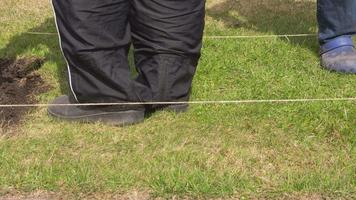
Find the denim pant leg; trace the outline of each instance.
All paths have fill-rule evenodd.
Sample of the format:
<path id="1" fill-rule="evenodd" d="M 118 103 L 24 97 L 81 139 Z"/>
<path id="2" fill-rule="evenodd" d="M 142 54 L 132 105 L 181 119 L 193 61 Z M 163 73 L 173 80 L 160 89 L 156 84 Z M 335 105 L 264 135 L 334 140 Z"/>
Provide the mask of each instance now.
<path id="1" fill-rule="evenodd" d="M 329 40 L 342 35 L 355 34 L 356 32 L 356 0 L 318 0 L 317 4 L 317 14 L 319 26 L 319 40 L 320 44 L 323 44 Z"/>

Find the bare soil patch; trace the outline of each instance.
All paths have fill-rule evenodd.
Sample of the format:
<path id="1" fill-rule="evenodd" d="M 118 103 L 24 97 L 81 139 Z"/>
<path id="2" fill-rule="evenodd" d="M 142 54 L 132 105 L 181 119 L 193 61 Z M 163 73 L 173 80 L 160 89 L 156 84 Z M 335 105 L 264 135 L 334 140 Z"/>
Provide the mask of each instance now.
<path id="1" fill-rule="evenodd" d="M 0 104 L 6 105 L 13 104 L 29 104 L 36 103 L 35 97 L 39 94 L 44 92 L 48 90 L 49 88 L 45 83 L 41 77 L 36 71 L 43 65 L 44 59 L 36 57 L 26 57 L 28 58 L 12 59 L 0 59 Z M 0 129 L 6 130 L 13 126 L 18 124 L 26 113 L 28 112 L 30 108 L 0 108 Z"/>
<path id="2" fill-rule="evenodd" d="M 0 195 L 0 200 L 63 200 L 72 199 L 95 200 L 113 200 L 111 199 L 120 200 L 161 200 L 165 199 L 180 200 L 198 200 L 202 199 L 217 200 L 237 200 L 241 199 L 262 200 L 276 199 L 277 200 L 331 200 L 335 199 L 340 200 L 348 200 L 355 199 L 352 197 L 339 197 L 331 195 L 331 196 L 314 193 L 306 194 L 281 194 L 276 196 L 260 197 L 253 197 L 253 196 L 245 198 L 237 197 L 211 198 L 205 197 L 181 197 L 177 196 L 162 198 L 164 197 L 155 197 L 151 195 L 148 191 L 133 191 L 126 193 L 102 193 L 84 194 L 64 193 L 60 193 L 41 191 L 36 191 L 36 192 L 24 194 L 23 193 L 11 192 L 2 196 Z"/>
<path id="3" fill-rule="evenodd" d="M 54 192 L 38 191 L 31 193 L 21 193 L 12 191 L 2 196 L 0 192 L 0 200 L 64 200 L 71 199 L 94 200 L 147 200 L 156 199 L 161 200 L 163 198 L 153 198 L 148 191 L 133 191 L 126 193 L 98 193 L 86 194 L 76 193 L 78 194 L 72 193 L 64 193 L 60 192 L 56 193 Z"/>

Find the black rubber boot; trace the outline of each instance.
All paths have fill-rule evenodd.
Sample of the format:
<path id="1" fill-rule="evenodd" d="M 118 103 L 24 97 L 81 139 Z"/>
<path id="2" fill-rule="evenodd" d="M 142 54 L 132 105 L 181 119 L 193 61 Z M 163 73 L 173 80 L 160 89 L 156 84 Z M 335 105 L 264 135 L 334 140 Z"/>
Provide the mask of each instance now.
<path id="1" fill-rule="evenodd" d="M 175 104 L 171 105 L 164 106 L 160 109 L 162 110 L 178 113 L 183 113 L 187 111 L 188 111 L 189 107 L 189 105 L 187 104 Z"/>
<path id="2" fill-rule="evenodd" d="M 146 113 L 153 113 L 159 111 L 165 111 L 177 113 L 177 114 L 187 112 L 189 108 L 189 105 L 187 104 L 172 104 L 170 105 L 147 105 L 146 108 Z"/>
<path id="3" fill-rule="evenodd" d="M 118 126 L 134 124 L 144 121 L 144 115 L 145 111 L 143 106 L 80 106 L 60 106 L 52 105 L 48 107 L 48 113 L 53 117 L 68 121 L 78 122 L 91 123 L 100 122 Z M 67 96 L 60 96 L 54 100 L 51 104 L 75 104 L 75 101 L 71 98 Z"/>

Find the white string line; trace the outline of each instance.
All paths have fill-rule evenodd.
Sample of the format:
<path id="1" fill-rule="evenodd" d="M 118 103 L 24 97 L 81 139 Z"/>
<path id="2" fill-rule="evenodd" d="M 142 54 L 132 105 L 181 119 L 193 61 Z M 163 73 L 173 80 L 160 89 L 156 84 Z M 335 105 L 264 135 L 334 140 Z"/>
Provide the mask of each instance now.
<path id="1" fill-rule="evenodd" d="M 293 37 L 313 37 L 318 35 L 316 34 L 286 34 L 282 35 L 253 35 L 249 36 L 245 35 L 225 36 L 204 36 L 205 39 L 242 39 L 247 38 L 245 39 L 252 38 L 279 38 L 286 37 L 284 38 Z"/>
<path id="2" fill-rule="evenodd" d="M 5 105 L 0 105 L 0 108 L 5 108 L 28 107 L 41 107 L 56 106 L 60 107 L 81 106 L 104 106 L 141 105 L 161 105 L 184 104 L 250 104 L 273 103 L 283 103 L 304 102 L 302 103 L 311 102 L 321 102 L 344 101 L 356 101 L 356 97 L 354 98 L 337 98 L 315 99 L 281 99 L 259 100 L 237 100 L 205 101 L 201 101 L 179 102 L 137 102 L 103 103 L 95 103 L 73 104 L 27 104 Z M 261 38 L 279 38 L 286 37 L 284 38 L 293 37 L 313 37 L 318 35 L 316 34 L 284 34 L 280 35 L 249 35 L 251 36 L 243 35 L 217 36 L 204 36 L 204 39 L 228 39 Z M 38 35 L 58 35 L 57 33 L 43 32 L 25 32 L 25 34 Z"/>
<path id="3" fill-rule="evenodd" d="M 296 103 L 300 102 L 304 103 L 311 102 L 329 102 L 352 101 L 356 101 L 356 97 L 351 98 L 335 98 L 313 99 L 278 99 L 256 100 L 232 100 L 210 101 L 203 101 L 205 100 L 200 101 L 166 102 L 131 102 L 109 103 L 93 103 L 71 104 L 24 104 L 0 105 L 0 108 L 9 108 L 30 107 L 46 107 L 53 106 L 62 107 L 85 106 L 113 106 L 136 105 L 156 105 L 189 104 L 203 105 L 212 104 L 251 104 L 274 103 Z"/>
<path id="4" fill-rule="evenodd" d="M 240 39 L 257 38 L 279 38 L 286 37 L 284 38 L 293 37 L 313 37 L 318 35 L 316 34 L 282 34 L 280 35 L 240 35 L 235 35 L 217 36 L 204 36 L 204 39 Z M 43 32 L 25 32 L 25 34 L 36 35 L 58 35 L 57 33 Z"/>
<path id="5" fill-rule="evenodd" d="M 49 35 L 58 36 L 58 33 L 50 32 L 24 32 L 24 34 L 33 35 Z"/>

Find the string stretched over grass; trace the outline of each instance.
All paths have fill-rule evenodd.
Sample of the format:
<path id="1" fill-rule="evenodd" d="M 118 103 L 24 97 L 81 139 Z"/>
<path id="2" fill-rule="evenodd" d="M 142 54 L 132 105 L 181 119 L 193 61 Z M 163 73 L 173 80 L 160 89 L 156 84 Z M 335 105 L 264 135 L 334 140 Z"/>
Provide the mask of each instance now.
<path id="1" fill-rule="evenodd" d="M 279 99 L 257 100 L 230 100 L 212 101 L 206 100 L 200 101 L 178 102 L 142 102 L 108 103 L 95 103 L 73 104 L 28 104 L 6 105 L 0 105 L 0 108 L 38 107 L 59 106 L 59 107 L 76 106 L 113 106 L 118 105 L 116 106 L 123 105 L 161 105 L 184 104 L 198 104 L 202 105 L 211 104 L 251 104 L 274 103 L 301 103 L 324 102 L 329 102 L 352 101 L 356 101 L 356 97 L 351 98 L 336 98 L 314 99 Z M 292 34 L 270 35 L 241 35 L 219 36 L 204 36 L 204 39 L 247 39 L 252 38 L 278 38 L 301 37 L 316 37 L 318 34 L 311 34 Z M 25 32 L 26 34 L 35 35 L 48 35 L 52 36 L 58 35 L 58 33 L 44 32 Z"/>
<path id="2" fill-rule="evenodd" d="M 331 102 L 352 101 L 356 101 L 356 97 L 351 98 L 335 98 L 313 99 L 278 99 L 256 100 L 232 100 L 210 101 L 194 101 L 172 102 L 130 102 L 108 103 L 85 103 L 79 104 L 81 103 L 75 104 L 26 104 L 0 105 L 0 108 L 11 108 L 32 107 L 41 107 L 56 106 L 61 107 L 84 106 L 112 106 L 135 105 L 161 105 L 184 104 L 198 104 L 202 105 L 213 104 L 251 104 L 274 103 L 301 103 L 324 102 Z"/>
<path id="3" fill-rule="evenodd" d="M 239 35 L 221 36 L 204 36 L 205 39 L 245 39 L 262 38 L 280 38 L 297 37 L 315 37 L 318 35 L 316 34 L 284 34 L 280 35 Z"/>
<path id="4" fill-rule="evenodd" d="M 204 36 L 204 39 L 247 39 L 252 38 L 250 39 L 257 38 L 279 38 L 298 37 L 315 37 L 318 35 L 316 34 L 282 34 L 278 35 L 235 35 L 217 36 Z M 47 35 L 54 36 L 58 35 L 58 33 L 50 32 L 25 32 L 25 34 L 36 35 Z"/>

